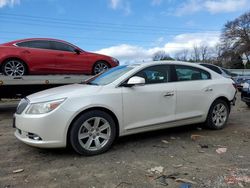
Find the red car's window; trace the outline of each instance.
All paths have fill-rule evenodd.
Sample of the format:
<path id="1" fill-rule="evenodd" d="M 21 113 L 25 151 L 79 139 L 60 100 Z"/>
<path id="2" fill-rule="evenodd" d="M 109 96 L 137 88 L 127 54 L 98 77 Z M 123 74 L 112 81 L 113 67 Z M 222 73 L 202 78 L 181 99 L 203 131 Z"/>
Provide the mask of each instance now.
<path id="1" fill-rule="evenodd" d="M 28 41 L 17 43 L 16 45 L 20 47 L 27 47 L 32 48 L 47 49 L 51 49 L 51 46 L 49 41 L 37 40 L 35 41 Z"/>
<path id="2" fill-rule="evenodd" d="M 74 52 L 75 50 L 76 49 L 71 46 L 67 44 L 60 42 L 55 41 L 51 41 L 51 45 L 53 50 L 57 50 L 64 51 Z"/>

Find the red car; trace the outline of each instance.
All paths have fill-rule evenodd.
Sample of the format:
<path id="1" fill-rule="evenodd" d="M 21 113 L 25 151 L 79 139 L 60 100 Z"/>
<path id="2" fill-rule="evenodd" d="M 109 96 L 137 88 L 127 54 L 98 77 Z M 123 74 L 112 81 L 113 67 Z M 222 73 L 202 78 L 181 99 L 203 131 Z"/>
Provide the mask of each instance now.
<path id="1" fill-rule="evenodd" d="M 0 69 L 4 75 L 11 76 L 20 76 L 30 74 L 93 74 L 97 74 L 109 68 L 117 66 L 120 63 L 117 59 L 107 56 L 99 54 L 87 52 L 67 42 L 61 40 L 40 38 L 34 38 L 30 39 L 26 39 L 14 41 L 6 43 L 0 45 Z"/>

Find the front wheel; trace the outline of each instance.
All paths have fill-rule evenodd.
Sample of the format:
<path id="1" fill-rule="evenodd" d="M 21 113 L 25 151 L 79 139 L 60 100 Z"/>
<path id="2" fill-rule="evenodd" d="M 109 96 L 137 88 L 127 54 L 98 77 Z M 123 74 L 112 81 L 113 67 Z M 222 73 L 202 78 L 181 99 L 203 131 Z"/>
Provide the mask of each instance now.
<path id="1" fill-rule="evenodd" d="M 109 69 L 109 65 L 104 61 L 99 61 L 95 63 L 93 67 L 93 74 L 95 75 L 100 73 Z"/>
<path id="2" fill-rule="evenodd" d="M 7 76 L 22 76 L 26 74 L 27 74 L 27 69 L 25 65 L 22 61 L 15 59 L 11 59 L 9 60 L 8 60 L 3 64 L 2 69 L 3 74 Z"/>
<path id="3" fill-rule="evenodd" d="M 206 126 L 211 129 L 215 129 L 216 130 L 221 129 L 225 127 L 229 116 L 229 109 L 228 105 L 224 100 L 218 99 L 214 101 L 209 110 L 209 111 L 206 122 Z"/>
<path id="4" fill-rule="evenodd" d="M 115 123 L 111 116 L 105 112 L 97 110 L 93 110 L 95 111 L 90 111 L 85 113 L 82 115 L 74 122 L 70 131 L 70 142 L 74 150 L 78 153 L 82 155 L 94 155 L 102 153 L 106 151 L 111 147 L 113 142 L 114 142 L 116 134 L 116 130 Z"/>

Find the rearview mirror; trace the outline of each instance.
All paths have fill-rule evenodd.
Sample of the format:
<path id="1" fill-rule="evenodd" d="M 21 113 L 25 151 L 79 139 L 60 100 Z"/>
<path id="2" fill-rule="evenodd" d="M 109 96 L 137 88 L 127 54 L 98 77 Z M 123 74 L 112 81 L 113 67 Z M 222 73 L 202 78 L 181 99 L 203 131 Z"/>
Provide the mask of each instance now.
<path id="1" fill-rule="evenodd" d="M 123 84 L 123 86 L 128 87 L 137 86 L 146 84 L 145 83 L 145 79 L 141 77 L 135 76 L 134 76 L 130 78 L 127 83 Z"/>

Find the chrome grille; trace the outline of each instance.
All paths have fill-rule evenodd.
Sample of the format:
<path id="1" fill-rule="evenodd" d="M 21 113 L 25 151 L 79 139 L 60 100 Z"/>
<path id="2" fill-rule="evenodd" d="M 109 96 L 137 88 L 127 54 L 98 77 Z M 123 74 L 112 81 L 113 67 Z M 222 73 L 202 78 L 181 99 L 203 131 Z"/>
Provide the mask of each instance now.
<path id="1" fill-rule="evenodd" d="M 21 114 L 25 109 L 28 105 L 29 103 L 28 99 L 25 98 L 21 100 L 17 107 L 16 114 Z"/>

